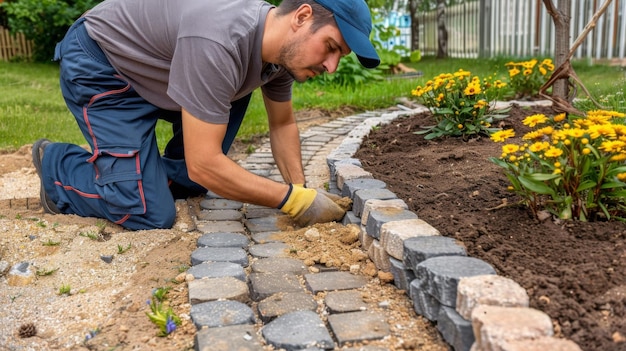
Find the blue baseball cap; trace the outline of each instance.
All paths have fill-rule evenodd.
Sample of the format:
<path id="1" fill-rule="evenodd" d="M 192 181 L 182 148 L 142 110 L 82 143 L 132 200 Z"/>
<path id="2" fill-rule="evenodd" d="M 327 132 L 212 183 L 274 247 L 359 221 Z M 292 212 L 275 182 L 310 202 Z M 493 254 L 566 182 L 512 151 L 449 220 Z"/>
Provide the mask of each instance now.
<path id="1" fill-rule="evenodd" d="M 369 38 L 371 32 L 372 26 L 370 11 L 364 0 L 314 0 L 319 4 L 333 13 L 338 27 L 349 48 L 354 52 L 363 66 L 367 68 L 376 68 L 380 63 L 380 59 L 374 47 Z"/>

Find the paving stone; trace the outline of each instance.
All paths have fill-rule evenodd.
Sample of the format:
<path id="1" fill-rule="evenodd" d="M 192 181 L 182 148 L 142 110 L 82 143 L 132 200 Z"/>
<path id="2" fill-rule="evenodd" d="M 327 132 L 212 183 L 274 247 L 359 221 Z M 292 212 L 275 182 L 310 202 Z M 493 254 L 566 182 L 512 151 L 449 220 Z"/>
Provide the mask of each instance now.
<path id="1" fill-rule="evenodd" d="M 503 307 L 529 307 L 529 298 L 526 290 L 517 283 L 511 279 L 496 275 L 479 275 L 481 276 L 466 277 L 460 279 L 457 289 L 457 299 L 456 310 L 462 317 L 469 320 L 473 309 L 479 305 L 491 305 Z"/>
<path id="2" fill-rule="evenodd" d="M 226 220 L 233 221 L 238 221 L 242 219 L 243 215 L 241 211 L 237 210 L 200 210 L 197 216 L 199 220 L 212 221 Z"/>
<path id="3" fill-rule="evenodd" d="M 195 351 L 262 351 L 263 347 L 262 340 L 259 339 L 253 326 L 249 325 L 236 325 L 227 327 L 213 328 L 205 328 L 197 331 L 195 337 Z"/>
<path id="4" fill-rule="evenodd" d="M 342 220 L 342 225 L 347 225 L 352 224 L 359 225 L 360 227 L 361 222 L 360 218 L 355 215 L 353 211 L 349 210 L 351 211 L 347 211 L 345 215 Z"/>
<path id="5" fill-rule="evenodd" d="M 245 227 L 241 221 L 202 221 L 197 223 L 197 228 L 199 232 L 205 233 L 228 232 L 236 232 L 245 233 Z"/>
<path id="6" fill-rule="evenodd" d="M 362 167 L 361 161 L 355 158 L 347 158 L 338 160 L 334 159 L 335 160 L 329 160 L 327 157 L 326 161 L 329 171 L 330 174 L 335 174 L 336 170 L 336 165 L 350 164 L 355 166 Z M 342 195 L 344 194 L 341 195 L 351 197 L 351 194 Z"/>
<path id="7" fill-rule="evenodd" d="M 267 343 L 275 347 L 290 350 L 295 350 L 304 349 L 308 347 L 317 347 L 323 349 L 330 349 L 334 348 L 334 343 L 329 332 L 325 327 L 324 323 L 316 313 L 311 311 L 296 311 L 281 316 L 264 326 L 261 331 Z"/>
<path id="8" fill-rule="evenodd" d="M 391 208 L 377 209 L 379 210 L 370 211 L 367 222 L 366 227 L 367 233 L 377 239 L 381 238 L 380 237 L 380 232 L 382 225 L 389 222 L 396 221 L 411 219 L 417 219 L 417 215 L 411 211 Z"/>
<path id="9" fill-rule="evenodd" d="M 390 270 L 394 277 L 394 285 L 400 290 L 405 290 L 408 295 L 409 287 L 410 283 L 415 279 L 415 275 L 413 271 L 404 265 L 402 261 L 390 258 Z"/>
<path id="10" fill-rule="evenodd" d="M 582 351 L 582 349 L 574 342 L 570 340 L 554 337 L 540 337 L 533 339 L 527 339 L 505 342 L 502 346 L 502 351 L 574 351 Z"/>
<path id="11" fill-rule="evenodd" d="M 260 273 L 267 273 L 288 272 L 293 273 L 297 275 L 302 275 L 308 272 L 306 265 L 300 260 L 292 258 L 284 257 L 270 257 L 256 260 L 251 266 L 253 272 Z"/>
<path id="12" fill-rule="evenodd" d="M 214 198 L 210 199 L 201 200 L 200 205 L 201 209 L 208 210 L 228 210 L 226 209 L 234 210 L 238 210 L 242 208 L 243 204 L 242 202 L 220 198 Z"/>
<path id="13" fill-rule="evenodd" d="M 191 264 L 196 265 L 205 262 L 233 262 L 245 267 L 248 265 L 248 257 L 246 251 L 241 248 L 223 247 L 218 248 L 212 247 L 201 247 L 194 250 L 191 255 Z"/>
<path id="14" fill-rule="evenodd" d="M 471 320 L 474 334 L 476 341 L 475 346 L 480 350 L 484 350 L 505 351 L 502 347 L 509 341 L 533 339 L 546 336 L 553 336 L 553 329 L 550 317 L 546 314 L 536 309 L 516 307 L 503 307 L 482 305 L 475 308 L 472 314 Z"/>
<path id="15" fill-rule="evenodd" d="M 403 220 L 388 222 L 381 226 L 380 235 L 381 244 L 386 251 L 390 256 L 400 260 L 404 260 L 404 241 L 412 237 L 425 236 L 439 236 L 440 234 L 438 230 L 431 226 L 426 222 L 420 219 L 406 219 L 408 220 Z"/>
<path id="16" fill-rule="evenodd" d="M 423 288 L 443 305 L 454 307 L 456 306 L 457 289 L 458 283 L 461 278 L 479 275 L 496 274 L 492 266 L 478 258 L 459 256 L 441 256 L 428 259 L 418 264 L 415 272 L 417 279 L 424 283 Z"/>
<path id="17" fill-rule="evenodd" d="M 286 244 L 281 242 L 269 242 L 271 243 L 259 244 L 253 245 L 249 247 L 249 253 L 253 256 L 258 258 L 277 257 L 286 257 L 290 254 L 288 251 L 290 247 Z"/>
<path id="18" fill-rule="evenodd" d="M 280 217 L 276 216 L 269 216 L 267 217 L 263 217 L 247 219 L 245 222 L 245 225 L 251 233 L 257 232 L 280 231 L 280 229 L 278 225 L 278 221 Z"/>
<path id="19" fill-rule="evenodd" d="M 252 206 L 247 206 L 244 213 L 246 219 L 251 219 L 256 218 L 276 216 L 284 215 L 284 213 L 278 209 L 266 207 Z"/>
<path id="20" fill-rule="evenodd" d="M 353 275 L 347 272 L 325 272 L 321 273 L 304 274 L 306 275 L 304 276 L 308 289 L 315 294 L 322 291 L 342 290 L 351 289 L 355 289 L 363 287 L 368 281 L 366 277 L 362 276 Z"/>
<path id="21" fill-rule="evenodd" d="M 363 311 L 367 309 L 367 304 L 363 300 L 361 292 L 354 290 L 344 290 L 342 291 L 331 291 L 327 293 L 324 299 L 325 304 L 328 308 L 330 313 L 341 313 L 348 312 Z"/>
<path id="22" fill-rule="evenodd" d="M 251 296 L 254 301 L 259 301 L 269 297 L 274 294 L 282 292 L 303 292 L 303 288 L 300 284 L 299 277 L 295 274 L 287 272 L 279 272 L 275 273 L 251 273 L 249 277 L 251 288 Z"/>
<path id="23" fill-rule="evenodd" d="M 469 351 L 475 340 L 473 333 L 471 322 L 460 315 L 451 307 L 441 306 L 437 320 L 436 326 L 446 342 L 451 345 L 452 345 L 455 351 Z"/>
<path id="24" fill-rule="evenodd" d="M 266 323 L 277 317 L 291 312 L 303 310 L 316 311 L 318 305 L 311 294 L 303 292 L 279 292 L 261 301 L 257 305 L 259 316 L 264 323 Z"/>
<path id="25" fill-rule="evenodd" d="M 455 239 L 453 238 L 441 236 L 416 236 L 404 240 L 403 262 L 411 269 L 416 269 L 417 265 L 430 258 L 442 256 L 467 256 L 465 249 L 457 244 Z"/>
<path id="26" fill-rule="evenodd" d="M 387 189 L 383 188 L 369 188 L 367 189 L 362 189 L 355 191 L 352 198 L 353 200 L 353 204 L 352 211 L 358 216 L 362 218 L 363 212 L 365 205 L 366 201 L 373 199 L 382 200 L 397 199 L 397 195 L 391 191 Z"/>
<path id="27" fill-rule="evenodd" d="M 270 231 L 266 232 L 260 232 L 252 233 L 251 235 L 252 239 L 255 243 L 260 244 L 275 242 L 284 242 L 284 241 L 280 239 L 280 231 Z"/>
<path id="28" fill-rule="evenodd" d="M 251 308 L 247 305 L 237 301 L 227 301 L 213 301 L 192 305 L 190 311 L 190 315 L 195 326 L 198 329 L 205 327 L 211 328 L 243 324 L 255 324 L 255 318 L 254 313 Z"/>
<path id="29" fill-rule="evenodd" d="M 408 210 L 408 206 L 403 200 L 395 198 L 397 199 L 389 199 L 385 200 L 377 199 L 370 199 L 365 201 L 363 209 L 361 216 L 361 224 L 366 225 L 368 216 L 370 211 L 375 210 L 386 208 L 390 208 L 404 210 Z"/>
<path id="30" fill-rule="evenodd" d="M 409 295 L 413 304 L 414 309 L 417 314 L 422 316 L 426 318 L 431 321 L 435 321 L 438 317 L 441 306 L 440 302 L 426 291 L 418 279 L 415 279 L 410 283 L 409 288 Z"/>
<path id="31" fill-rule="evenodd" d="M 355 179 L 369 178 L 373 178 L 371 173 L 366 171 L 362 168 L 358 166 L 350 164 L 335 164 L 335 175 L 337 183 L 338 188 L 342 188 L 345 181 Z"/>
<path id="32" fill-rule="evenodd" d="M 376 241 L 376 239 L 367 233 L 364 226 L 360 226 L 359 239 L 359 243 L 360 241 L 363 250 L 367 252 L 372 244 L 375 239 Z"/>
<path id="33" fill-rule="evenodd" d="M 354 342 L 370 340 L 382 339 L 390 334 L 390 329 L 383 314 L 366 311 L 360 312 L 353 312 L 328 315 L 328 320 L 330 327 L 336 338 L 340 346 L 342 346 L 349 342 Z"/>
<path id="34" fill-rule="evenodd" d="M 249 244 L 249 239 L 244 235 L 240 233 L 225 233 L 208 233 L 201 236 L 197 241 L 197 247 L 232 247 L 247 248 Z"/>
<path id="35" fill-rule="evenodd" d="M 384 249 L 380 244 L 379 240 L 374 239 L 372 243 L 369 247 L 367 252 L 369 257 L 376 266 L 378 270 L 385 272 L 390 272 L 391 268 L 390 258 Z"/>
<path id="36" fill-rule="evenodd" d="M 247 281 L 247 276 L 242 266 L 238 264 L 230 262 L 205 262 L 193 266 L 187 270 L 187 273 L 193 275 L 194 279 L 225 277 L 232 277 L 245 282 Z"/>
<path id="37" fill-rule="evenodd" d="M 188 282 L 188 291 L 190 304 L 195 304 L 222 299 L 226 299 L 233 300 L 245 303 L 245 302 L 249 301 L 249 294 L 248 285 L 240 280 L 232 277 L 218 277 L 220 278 L 197 279 Z"/>

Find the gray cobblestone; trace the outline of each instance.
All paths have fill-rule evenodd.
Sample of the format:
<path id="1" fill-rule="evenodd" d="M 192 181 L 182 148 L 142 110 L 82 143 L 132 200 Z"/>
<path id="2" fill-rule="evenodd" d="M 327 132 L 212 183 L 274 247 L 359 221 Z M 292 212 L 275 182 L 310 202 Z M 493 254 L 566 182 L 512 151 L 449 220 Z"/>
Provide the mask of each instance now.
<path id="1" fill-rule="evenodd" d="M 329 333 L 320 317 L 315 313 L 311 311 L 296 311 L 284 315 L 277 318 L 262 328 L 262 335 L 268 343 L 276 347 L 288 350 L 294 350 L 303 349 L 309 347 L 317 347 L 323 349 L 333 349 L 334 343 Z"/>

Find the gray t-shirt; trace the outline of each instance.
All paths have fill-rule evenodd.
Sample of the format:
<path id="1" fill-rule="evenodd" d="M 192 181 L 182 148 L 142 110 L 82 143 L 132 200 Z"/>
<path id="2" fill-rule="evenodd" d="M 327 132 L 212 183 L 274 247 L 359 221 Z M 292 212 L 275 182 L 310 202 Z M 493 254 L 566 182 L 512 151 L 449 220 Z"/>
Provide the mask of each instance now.
<path id="1" fill-rule="evenodd" d="M 106 0 L 95 7 L 86 14 L 86 27 L 89 34 L 101 47 L 112 65 L 134 87 L 138 94 L 154 105 L 167 110 L 180 110 L 181 106 L 200 119 L 214 123 L 227 123 L 231 103 L 261 87 L 264 94 L 273 101 L 290 101 L 293 78 L 281 67 L 262 62 L 261 54 L 262 38 L 266 16 L 272 5 L 260 0 Z"/>

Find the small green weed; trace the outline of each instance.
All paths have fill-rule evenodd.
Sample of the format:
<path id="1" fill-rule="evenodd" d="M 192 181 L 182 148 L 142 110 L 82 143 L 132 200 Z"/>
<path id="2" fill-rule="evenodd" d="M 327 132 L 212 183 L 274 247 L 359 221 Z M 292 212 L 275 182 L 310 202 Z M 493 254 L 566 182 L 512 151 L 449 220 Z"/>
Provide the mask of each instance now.
<path id="1" fill-rule="evenodd" d="M 61 242 L 59 241 L 53 241 L 52 239 L 48 239 L 47 241 L 42 243 L 43 246 L 56 246 L 60 245 Z"/>
<path id="2" fill-rule="evenodd" d="M 36 273 L 37 276 L 48 276 L 53 274 L 59 270 L 59 268 L 55 268 L 53 269 L 45 269 L 37 270 Z"/>
<path id="3" fill-rule="evenodd" d="M 130 243 L 125 247 L 123 246 L 118 244 L 117 246 L 118 248 L 118 254 L 122 254 L 128 251 L 132 247 L 132 243 Z"/>
<path id="4" fill-rule="evenodd" d="M 71 290 L 71 286 L 68 284 L 63 284 L 59 289 L 59 295 L 70 295 Z"/>

